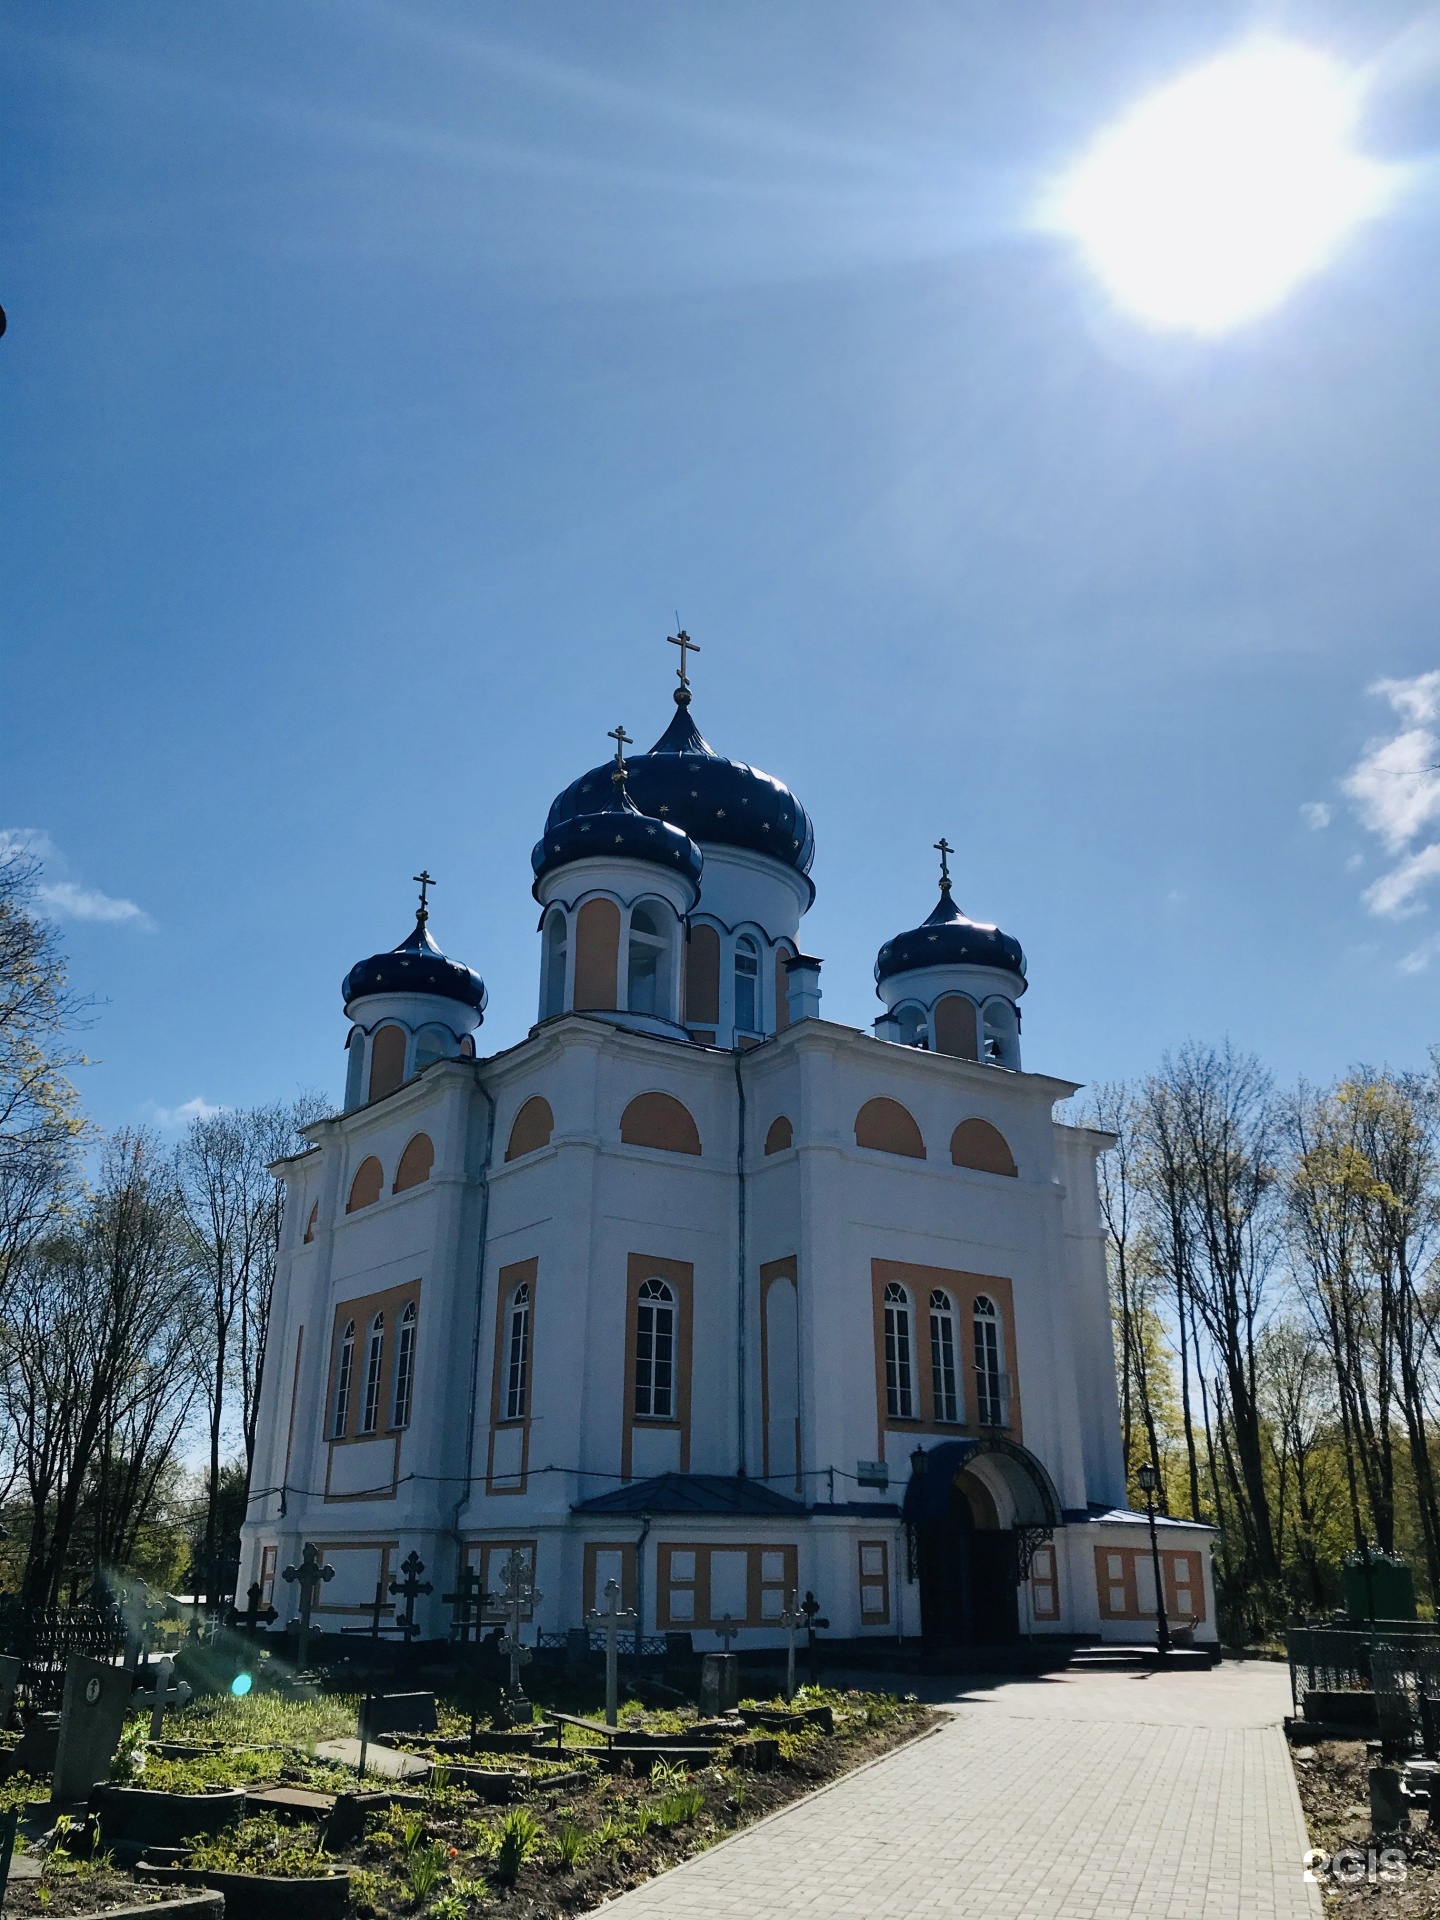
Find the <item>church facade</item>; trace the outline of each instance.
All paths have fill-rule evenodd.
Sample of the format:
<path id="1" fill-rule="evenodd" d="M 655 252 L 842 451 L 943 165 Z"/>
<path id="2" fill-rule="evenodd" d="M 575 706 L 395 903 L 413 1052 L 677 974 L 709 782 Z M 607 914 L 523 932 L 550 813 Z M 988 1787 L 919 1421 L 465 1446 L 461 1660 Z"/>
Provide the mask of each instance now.
<path id="1" fill-rule="evenodd" d="M 313 1542 L 335 1573 L 319 1596 L 317 1626 L 360 1625 L 413 1549 L 434 1586 L 417 1611 L 425 1632 L 446 1634 L 455 1576 L 472 1566 L 489 1594 L 515 1549 L 533 1570 L 532 1632 L 580 1627 L 615 1579 L 644 1636 L 689 1633 L 696 1648 L 781 1644 L 784 1607 L 813 1593 L 835 1639 L 918 1639 L 933 1647 L 1051 1634 L 1154 1638 L 1154 1572 L 1145 1517 L 1127 1511 L 1095 1159 L 1107 1137 L 1053 1118 L 1076 1085 L 1021 1067 L 1019 943 L 954 905 L 943 843 L 940 900 L 926 920 L 880 947 L 873 1035 L 824 1020 L 818 963 L 800 944 L 814 841 L 808 814 L 782 782 L 714 752 L 695 728 L 683 663 L 673 721 L 650 752 L 591 769 L 558 796 L 532 857 L 541 946 L 537 1021 L 521 1044 L 485 1058 L 476 1042 L 487 1000 L 482 981 L 433 942 L 424 890 L 414 932 L 345 976 L 348 1067 L 344 1113 L 307 1129 L 310 1149 L 280 1166 L 287 1196 L 241 1575 L 290 1618 L 297 1597 L 278 1574 Z M 1208 1528 L 1160 1522 L 1161 1572 L 1170 1622 L 1215 1639 Z"/>

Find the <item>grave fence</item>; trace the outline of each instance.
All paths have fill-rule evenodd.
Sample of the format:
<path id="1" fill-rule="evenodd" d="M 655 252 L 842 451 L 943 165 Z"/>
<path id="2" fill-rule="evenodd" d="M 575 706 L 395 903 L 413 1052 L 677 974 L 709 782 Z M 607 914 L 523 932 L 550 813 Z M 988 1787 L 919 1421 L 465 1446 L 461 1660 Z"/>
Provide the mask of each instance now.
<path id="1" fill-rule="evenodd" d="M 45 1708 L 58 1706 L 63 1690 L 66 1664 L 72 1653 L 109 1663 L 124 1651 L 127 1625 L 119 1608 L 106 1605 L 81 1605 L 69 1608 L 37 1607 L 23 1604 L 13 1596 L 0 1595 L 0 1652 L 17 1657 L 21 1662 L 19 1689 L 30 1705 Z"/>

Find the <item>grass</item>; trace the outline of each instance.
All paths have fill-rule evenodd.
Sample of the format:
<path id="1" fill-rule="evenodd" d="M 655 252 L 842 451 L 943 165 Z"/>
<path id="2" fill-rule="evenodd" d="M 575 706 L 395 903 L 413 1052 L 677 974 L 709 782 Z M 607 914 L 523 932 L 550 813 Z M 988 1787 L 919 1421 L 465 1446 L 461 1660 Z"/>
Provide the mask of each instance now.
<path id="1" fill-rule="evenodd" d="M 274 1694 L 254 1693 L 238 1698 L 228 1694 L 198 1698 L 165 1718 L 165 1738 L 175 1741 L 212 1741 L 222 1746 L 277 1743 L 309 1749 L 319 1740 L 355 1736 L 360 1698 L 358 1694 L 330 1694 L 313 1701 L 291 1701 Z"/>
<path id="2" fill-rule="evenodd" d="M 197 1841 L 187 1862 L 191 1867 L 214 1872 L 245 1873 L 287 1878 L 317 1878 L 328 1874 L 333 1864 L 309 1829 L 284 1826 L 272 1816 L 258 1816 L 243 1821 L 232 1831 Z"/>
<path id="3" fill-rule="evenodd" d="M 513 1886 L 523 1865 L 536 1851 L 544 1837 L 542 1825 L 528 1809 L 518 1806 L 508 1813 L 497 1829 L 493 1863 L 494 1876 L 503 1886 Z"/>

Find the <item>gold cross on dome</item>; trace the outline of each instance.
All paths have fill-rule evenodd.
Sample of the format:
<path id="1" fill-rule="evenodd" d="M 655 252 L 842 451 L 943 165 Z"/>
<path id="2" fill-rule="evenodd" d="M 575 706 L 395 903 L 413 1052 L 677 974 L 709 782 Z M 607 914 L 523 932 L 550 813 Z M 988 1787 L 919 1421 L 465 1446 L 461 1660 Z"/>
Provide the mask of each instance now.
<path id="1" fill-rule="evenodd" d="M 606 735 L 616 741 L 616 753 L 615 757 L 618 770 L 623 774 L 626 769 L 624 754 L 624 745 L 633 744 L 633 740 L 625 731 L 622 723 Z"/>
<path id="2" fill-rule="evenodd" d="M 951 883 L 948 862 L 948 856 L 954 850 L 942 834 L 941 839 L 933 845 L 935 849 L 941 854 L 941 878 L 940 883 L 942 891 L 950 891 Z"/>
<path id="3" fill-rule="evenodd" d="M 667 637 L 667 643 L 676 645 L 680 650 L 680 664 L 678 670 L 678 676 L 682 689 L 689 691 L 689 681 L 687 667 L 687 653 L 692 651 L 697 653 L 701 650 L 697 644 L 690 640 L 688 634 L 683 628 L 679 628 L 676 635 Z"/>
<path id="4" fill-rule="evenodd" d="M 427 869 L 422 868 L 421 873 L 412 877 L 421 887 L 419 914 L 422 919 L 428 918 L 428 888 L 438 883 L 430 876 Z"/>

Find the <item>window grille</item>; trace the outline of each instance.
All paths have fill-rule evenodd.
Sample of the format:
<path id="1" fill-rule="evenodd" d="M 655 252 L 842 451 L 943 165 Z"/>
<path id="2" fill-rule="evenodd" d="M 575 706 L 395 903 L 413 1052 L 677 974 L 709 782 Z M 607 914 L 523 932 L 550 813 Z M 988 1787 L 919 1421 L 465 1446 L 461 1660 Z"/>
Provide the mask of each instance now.
<path id="1" fill-rule="evenodd" d="M 939 1423 L 956 1424 L 961 1417 L 957 1387 L 955 1319 L 953 1302 L 944 1290 L 935 1289 L 930 1296 L 930 1328 L 932 1383 L 935 1420 Z"/>
<path id="2" fill-rule="evenodd" d="M 331 1427 L 331 1438 L 343 1437 L 347 1427 L 353 1372 L 355 1333 L 355 1324 L 352 1319 L 346 1324 L 339 1347 L 336 1374 L 335 1399 Z"/>
<path id="3" fill-rule="evenodd" d="M 638 1296 L 636 1341 L 635 1416 L 642 1419 L 673 1419 L 675 1410 L 674 1376 L 675 1322 L 674 1294 L 665 1282 L 651 1278 L 642 1283 Z"/>
<path id="4" fill-rule="evenodd" d="M 396 1429 L 408 1428 L 412 1413 L 415 1349 L 417 1325 L 417 1311 L 413 1301 L 403 1309 L 398 1328 L 392 1415 L 392 1426 Z"/>
<path id="5" fill-rule="evenodd" d="M 506 1386 L 506 1420 L 524 1420 L 528 1411 L 528 1380 L 530 1356 L 530 1290 L 527 1282 L 522 1282 L 512 1295 L 509 1316 Z"/>
<path id="6" fill-rule="evenodd" d="M 915 1414 L 911 1344 L 911 1321 L 909 1295 L 898 1283 L 890 1282 L 884 1291 L 884 1327 L 887 1410 L 890 1418 L 911 1419 Z"/>

